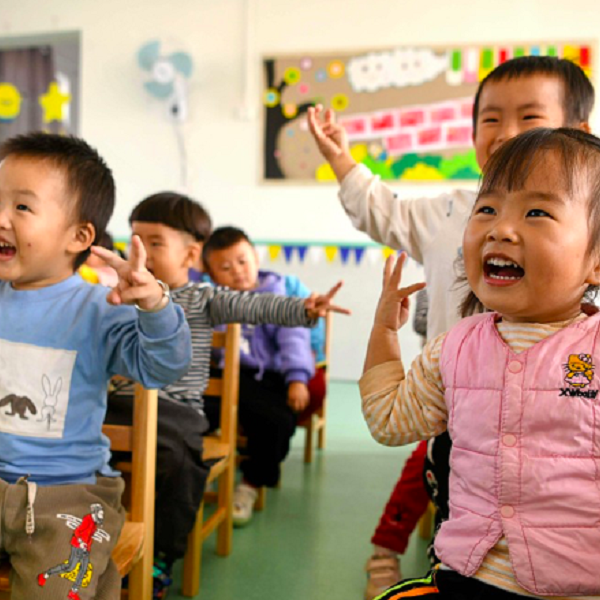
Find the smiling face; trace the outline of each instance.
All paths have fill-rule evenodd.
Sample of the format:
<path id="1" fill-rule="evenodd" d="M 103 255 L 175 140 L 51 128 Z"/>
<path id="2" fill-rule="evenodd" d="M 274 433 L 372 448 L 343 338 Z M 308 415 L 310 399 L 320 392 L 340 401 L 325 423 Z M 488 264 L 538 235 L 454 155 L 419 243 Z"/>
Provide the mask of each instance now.
<path id="1" fill-rule="evenodd" d="M 227 248 L 212 250 L 208 257 L 207 266 L 212 279 L 219 285 L 225 286 L 238 291 L 249 291 L 256 288 L 258 281 L 259 261 L 254 247 L 244 239 Z"/>
<path id="2" fill-rule="evenodd" d="M 478 198 L 464 234 L 463 247 L 466 275 L 472 290 L 484 306 L 501 314 L 505 320 L 546 323 L 563 321 L 578 315 L 582 298 L 589 285 L 597 285 L 600 281 L 600 260 L 589 252 L 589 188 L 584 176 L 577 177 L 572 191 L 565 183 L 565 165 L 556 151 L 546 150 L 535 156 L 535 163 L 521 188 L 514 190 L 500 189 L 487 191 Z"/>
<path id="3" fill-rule="evenodd" d="M 188 272 L 196 263 L 201 250 L 200 243 L 193 240 L 191 235 L 160 223 L 132 221 L 132 233 L 139 236 L 146 250 L 147 256 L 146 267 L 156 278 L 166 283 L 170 288 L 175 289 L 183 286 L 188 282 L 189 278 Z"/>
<path id="4" fill-rule="evenodd" d="M 541 74 L 535 74 L 509 79 L 503 79 L 486 83 L 481 93 L 476 124 L 476 131 L 473 139 L 478 165 L 483 168 L 492 154 L 506 141 L 527 130 L 538 127 L 558 128 L 565 125 L 565 115 L 563 105 L 564 85 L 558 77 Z M 573 124 L 580 127 L 584 124 Z"/>
<path id="5" fill-rule="evenodd" d="M 64 173 L 49 161 L 15 156 L 10 156 L 0 164 L 0 280 L 9 281 L 15 289 L 36 289 L 57 283 L 73 275 L 75 257 L 90 246 L 94 238 L 94 228 L 89 224 L 77 224 L 73 222 L 74 200 L 68 190 Z"/>

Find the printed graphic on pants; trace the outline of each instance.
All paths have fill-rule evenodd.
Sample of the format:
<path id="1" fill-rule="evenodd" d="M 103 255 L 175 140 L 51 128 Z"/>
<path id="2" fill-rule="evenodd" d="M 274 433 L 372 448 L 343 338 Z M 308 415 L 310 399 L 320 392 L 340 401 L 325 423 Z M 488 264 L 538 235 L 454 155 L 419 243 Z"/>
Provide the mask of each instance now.
<path id="1" fill-rule="evenodd" d="M 71 385 L 71 379 L 77 353 L 73 351 L 40 347 L 31 345 L 0 340 L 0 432 L 39 438 L 62 438 L 65 424 Z"/>
<path id="2" fill-rule="evenodd" d="M 56 575 L 71 582 L 71 587 L 66 597 L 71 600 L 81 600 L 78 593 L 80 589 L 88 586 L 92 580 L 93 572 L 93 566 L 90 558 L 93 541 L 100 543 L 104 541 L 110 541 L 110 535 L 100 527 L 104 520 L 104 511 L 101 504 L 95 503 L 90 506 L 90 512 L 82 518 L 65 514 L 58 514 L 57 518 L 66 520 L 66 526 L 74 531 L 70 543 L 70 554 L 63 562 L 38 575 L 38 586 L 44 587 L 49 578 Z"/>

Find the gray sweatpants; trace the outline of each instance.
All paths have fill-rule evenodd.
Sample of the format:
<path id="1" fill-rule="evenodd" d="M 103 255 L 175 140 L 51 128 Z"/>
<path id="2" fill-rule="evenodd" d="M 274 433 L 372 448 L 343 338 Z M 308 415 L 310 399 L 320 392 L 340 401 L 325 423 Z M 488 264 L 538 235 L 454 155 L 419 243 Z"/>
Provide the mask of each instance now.
<path id="1" fill-rule="evenodd" d="M 81 600 L 119 600 L 122 579 L 110 557 L 123 525 L 125 512 L 120 503 L 124 485 L 122 479 L 98 477 L 96 484 L 83 484 L 39 487 L 35 488 L 23 480 L 13 485 L 0 480 L 0 551 L 7 554 L 12 566 L 12 600 L 66 600 L 71 589 L 76 590 Z M 102 506 L 103 520 L 99 523 L 91 518 L 92 505 Z M 34 508 L 29 513 L 29 534 L 26 527 L 28 520 L 28 506 Z"/>

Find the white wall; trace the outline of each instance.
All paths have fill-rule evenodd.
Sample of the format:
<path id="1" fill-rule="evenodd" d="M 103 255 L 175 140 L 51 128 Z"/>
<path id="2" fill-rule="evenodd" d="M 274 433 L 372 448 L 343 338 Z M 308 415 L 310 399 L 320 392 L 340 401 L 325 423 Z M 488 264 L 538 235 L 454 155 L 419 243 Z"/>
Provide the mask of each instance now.
<path id="1" fill-rule="evenodd" d="M 244 122 L 236 116 L 242 100 L 244 0 L 22 0 L 15 2 L 0 0 L 0 37 L 73 30 L 82 32 L 81 134 L 102 152 L 116 175 L 119 190 L 118 207 L 110 229 L 119 236 L 127 233 L 126 218 L 133 204 L 150 192 L 178 187 L 179 173 L 176 138 L 159 107 L 145 94 L 141 84 L 143 78 L 135 59 L 138 48 L 149 39 L 160 38 L 172 48 L 190 51 L 197 65 L 191 92 L 191 119 L 184 129 L 190 161 L 190 193 L 206 204 L 218 224 L 233 222 L 246 229 L 255 239 L 361 241 L 366 238 L 354 231 L 338 204 L 335 186 L 263 186 L 258 183 L 261 143 L 259 120 Z M 258 100 L 260 75 L 260 53 L 366 48 L 411 44 L 583 39 L 596 40 L 600 31 L 600 6 L 597 0 L 581 0 L 573 5 L 560 0 L 504 0 L 500 2 L 430 0 L 426 2 L 396 0 L 256 0 L 256 43 L 253 79 Z M 351 378 L 359 373 L 375 297 L 372 292 L 363 295 L 362 289 L 374 290 L 380 280 L 379 269 L 344 271 L 354 292 L 348 301 L 359 315 L 337 334 L 342 337 L 334 358 L 334 374 Z M 323 266 L 307 274 L 309 286 L 338 278 L 341 267 Z M 442 186 L 400 186 L 400 196 L 440 193 Z"/>

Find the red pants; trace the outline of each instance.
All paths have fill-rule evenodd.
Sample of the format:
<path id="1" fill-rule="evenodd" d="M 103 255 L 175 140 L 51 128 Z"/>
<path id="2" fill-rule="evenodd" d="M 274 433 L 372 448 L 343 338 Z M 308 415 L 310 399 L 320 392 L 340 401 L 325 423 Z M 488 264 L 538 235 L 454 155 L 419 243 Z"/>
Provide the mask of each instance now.
<path id="1" fill-rule="evenodd" d="M 373 544 L 392 550 L 400 554 L 405 552 L 411 534 L 427 507 L 430 499 L 423 480 L 423 473 L 427 450 L 427 441 L 421 441 L 406 463 L 399 479 L 387 503 L 375 532 L 371 540 Z"/>

